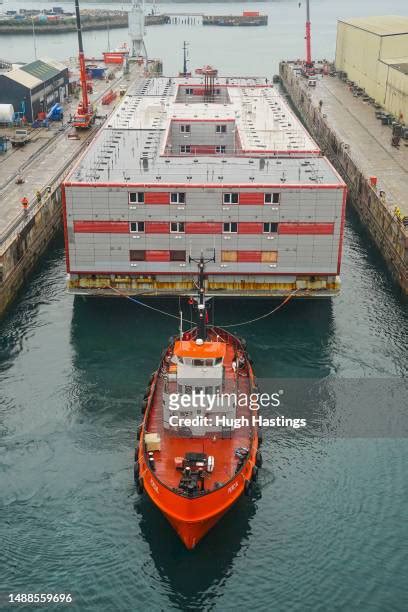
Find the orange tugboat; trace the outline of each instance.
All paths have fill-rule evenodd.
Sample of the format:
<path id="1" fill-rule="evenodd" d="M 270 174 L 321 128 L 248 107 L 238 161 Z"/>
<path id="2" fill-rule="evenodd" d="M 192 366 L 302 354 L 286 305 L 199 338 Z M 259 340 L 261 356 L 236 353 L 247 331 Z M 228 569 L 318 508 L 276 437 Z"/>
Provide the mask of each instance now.
<path id="1" fill-rule="evenodd" d="M 139 430 L 139 441 L 135 453 L 134 477 L 139 494 L 145 491 L 153 502 L 163 513 L 174 528 L 188 549 L 193 549 L 204 536 L 239 498 L 243 493 L 250 495 L 263 459 L 258 449 L 261 439 L 253 419 L 257 409 L 255 402 L 256 387 L 252 367 L 245 348 L 245 342 L 223 329 L 208 324 L 207 300 L 205 296 L 205 263 L 209 262 L 202 257 L 197 261 L 199 269 L 198 295 L 194 302 L 198 317 L 197 326 L 183 333 L 180 323 L 180 335 L 172 341 L 164 352 L 158 370 L 152 375 L 142 408 L 144 418 Z"/>

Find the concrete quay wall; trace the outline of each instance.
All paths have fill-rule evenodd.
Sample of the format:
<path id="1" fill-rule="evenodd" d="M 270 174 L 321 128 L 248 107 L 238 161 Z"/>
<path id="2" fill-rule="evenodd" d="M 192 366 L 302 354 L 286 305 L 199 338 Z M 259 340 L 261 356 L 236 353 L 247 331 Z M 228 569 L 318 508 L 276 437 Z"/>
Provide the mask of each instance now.
<path id="1" fill-rule="evenodd" d="M 336 128 L 318 107 L 309 90 L 306 79 L 300 76 L 293 69 L 293 64 L 289 62 L 280 62 L 280 75 L 282 84 L 301 117 L 324 153 L 330 160 L 348 185 L 350 202 L 357 212 L 362 222 L 380 251 L 393 278 L 400 287 L 403 293 L 408 296 L 408 233 L 394 213 L 393 209 L 387 206 L 383 193 L 370 183 L 370 177 L 365 175 L 350 154 L 349 149 L 336 132 Z M 354 143 L 350 142 L 352 148 Z"/>

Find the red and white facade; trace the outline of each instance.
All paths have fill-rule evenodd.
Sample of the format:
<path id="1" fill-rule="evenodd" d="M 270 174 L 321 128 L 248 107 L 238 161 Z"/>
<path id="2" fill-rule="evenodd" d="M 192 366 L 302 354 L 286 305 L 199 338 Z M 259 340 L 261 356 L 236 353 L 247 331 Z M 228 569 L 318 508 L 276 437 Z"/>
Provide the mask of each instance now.
<path id="1" fill-rule="evenodd" d="M 260 79 L 216 79 L 212 99 L 208 100 L 199 77 L 188 79 L 148 79 L 134 86 L 110 118 L 66 181 L 64 187 L 64 219 L 69 287 L 72 292 L 91 294 L 112 293 L 114 287 L 131 294 L 184 294 L 193 289 L 191 278 L 195 268 L 187 258 L 215 250 L 215 262 L 207 265 L 208 291 L 223 295 L 283 295 L 297 289 L 297 295 L 332 295 L 338 292 L 346 200 L 346 186 L 288 107 L 276 88 Z"/>

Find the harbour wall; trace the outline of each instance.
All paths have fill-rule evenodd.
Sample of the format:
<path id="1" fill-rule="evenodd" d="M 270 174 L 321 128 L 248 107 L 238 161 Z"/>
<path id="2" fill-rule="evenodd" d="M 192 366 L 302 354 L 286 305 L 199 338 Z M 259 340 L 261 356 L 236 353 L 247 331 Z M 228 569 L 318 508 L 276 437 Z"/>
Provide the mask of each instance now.
<path id="1" fill-rule="evenodd" d="M 82 30 L 86 31 L 95 30 L 102 30 L 128 27 L 128 12 L 117 15 L 107 14 L 96 16 L 81 16 Z M 75 19 L 62 19 L 58 21 L 46 22 L 35 22 L 35 35 L 48 34 L 56 34 L 76 31 L 76 26 Z M 13 22 L 13 20 L 0 22 L 0 34 L 5 35 L 31 34 L 33 29 L 31 20 L 22 22 Z M 145 16 L 145 25 L 163 25 L 170 22 L 170 18 L 166 15 Z"/>
<path id="2" fill-rule="evenodd" d="M 0 238 L 0 316 L 1 317 L 29 276 L 41 256 L 46 250 L 48 245 L 62 227 L 61 182 L 68 172 L 80 152 L 76 151 L 74 156 L 66 165 L 64 169 L 42 192 L 41 201 L 33 203 L 27 212 L 22 212 L 7 233 Z"/>
<path id="3" fill-rule="evenodd" d="M 363 173 L 326 117 L 322 114 L 309 93 L 306 79 L 298 76 L 294 71 L 290 62 L 281 62 L 279 70 L 282 84 L 298 112 L 324 153 L 330 160 L 348 185 L 350 203 L 357 212 L 360 219 L 380 251 L 393 278 L 400 287 L 404 295 L 408 295 L 408 239 L 406 230 L 392 211 L 387 207 L 381 194 L 370 182 L 370 178 Z"/>

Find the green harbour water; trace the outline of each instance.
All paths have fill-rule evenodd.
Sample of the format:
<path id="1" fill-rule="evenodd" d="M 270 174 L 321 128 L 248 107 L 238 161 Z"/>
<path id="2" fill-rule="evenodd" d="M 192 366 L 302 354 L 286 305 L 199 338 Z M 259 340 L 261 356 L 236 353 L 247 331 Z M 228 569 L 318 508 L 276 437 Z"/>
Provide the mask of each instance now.
<path id="1" fill-rule="evenodd" d="M 311 424 L 323 422 L 330 435 L 311 435 L 309 430 L 270 430 L 264 431 L 263 460 L 258 494 L 255 499 L 242 498 L 194 551 L 187 551 L 159 511 L 145 497 L 137 495 L 133 482 L 133 452 L 144 388 L 178 322 L 121 299 L 82 300 L 66 294 L 63 236 L 56 239 L 0 325 L 0 609 L 34 609 L 26 605 L 9 607 L 7 593 L 72 593 L 73 601 L 66 609 L 91 612 L 141 610 L 230 610 L 402 612 L 407 609 L 408 470 L 407 405 L 398 404 L 408 371 L 408 305 L 390 279 L 381 258 L 350 208 L 345 231 L 341 294 L 333 300 L 291 301 L 273 316 L 236 330 L 246 338 L 258 379 L 342 379 L 349 388 L 372 381 L 390 390 L 390 406 L 374 397 L 364 407 L 349 394 L 345 408 L 300 404 L 299 409 Z M 278 301 L 215 300 L 215 322 L 227 324 L 254 318 L 272 309 Z M 332 31 L 339 13 L 358 9 L 348 0 L 330 11 L 327 2 L 318 2 Z M 264 50 L 262 36 L 246 65 L 235 63 L 235 72 L 247 72 Z M 177 302 L 161 299 L 160 308 L 176 313 Z M 238 56 L 247 32 L 233 34 Z M 283 24 L 286 10 L 294 14 L 294 2 L 280 2 Z M 292 43 L 277 32 L 285 49 L 281 55 L 289 54 Z M 361 14 L 368 14 L 370 5 L 379 10 L 379 1 L 364 4 Z M 385 429 L 378 432 L 368 425 L 385 420 Z M 405 4 L 397 1 L 389 12 L 403 12 Z M 360 416 L 364 426 L 354 433 L 353 424 Z M 322 31 L 320 45 L 328 46 L 326 31 Z M 180 47 L 181 28 L 172 30 Z M 58 610 L 63 606 L 51 605 L 35 609 Z M 227 63 L 219 39 L 218 52 Z M 200 48 L 200 59 L 204 63 L 205 49 Z M 2 41 L 0 58 L 6 55 Z"/>

